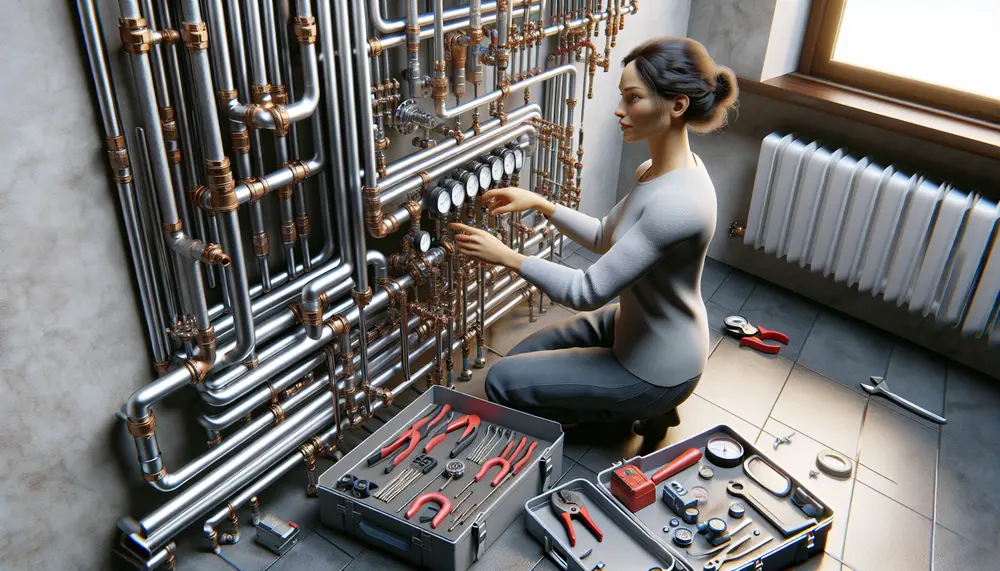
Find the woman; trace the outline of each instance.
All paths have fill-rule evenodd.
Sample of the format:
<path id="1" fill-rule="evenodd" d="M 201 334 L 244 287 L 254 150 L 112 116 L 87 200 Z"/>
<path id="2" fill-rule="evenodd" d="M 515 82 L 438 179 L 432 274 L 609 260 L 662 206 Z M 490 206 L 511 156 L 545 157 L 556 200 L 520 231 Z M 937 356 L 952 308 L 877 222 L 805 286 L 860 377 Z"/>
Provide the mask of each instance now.
<path id="1" fill-rule="evenodd" d="M 625 58 L 619 88 L 623 98 L 615 110 L 626 142 L 646 141 L 651 158 L 637 169 L 631 192 L 602 219 L 593 218 L 516 187 L 485 192 L 491 215 L 537 209 L 568 237 L 601 256 L 586 272 L 514 252 L 489 233 L 460 224 L 452 224 L 460 252 L 480 261 L 512 268 L 558 303 L 588 311 L 529 335 L 490 369 L 486 382 L 486 394 L 492 401 L 562 422 L 640 420 L 634 430 L 647 438 L 661 440 L 668 427 L 680 424 L 675 408 L 692 394 L 709 355 L 708 321 L 700 286 L 705 257 L 716 223 L 715 189 L 701 160 L 690 151 L 687 131 L 706 132 L 722 127 L 738 95 L 733 71 L 717 66 L 700 43 L 689 39 L 661 38 L 637 47 Z M 604 305 L 619 295 L 620 304 Z"/>

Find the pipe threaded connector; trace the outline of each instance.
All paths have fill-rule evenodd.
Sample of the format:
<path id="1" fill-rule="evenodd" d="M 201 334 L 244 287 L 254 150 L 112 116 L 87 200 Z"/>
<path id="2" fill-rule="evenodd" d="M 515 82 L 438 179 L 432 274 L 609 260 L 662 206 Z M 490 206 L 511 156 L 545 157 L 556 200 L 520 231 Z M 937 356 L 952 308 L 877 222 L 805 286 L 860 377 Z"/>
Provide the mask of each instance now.
<path id="1" fill-rule="evenodd" d="M 208 188 L 211 193 L 211 206 L 214 211 L 223 212 L 235 211 L 239 205 L 235 190 L 235 184 L 228 157 L 224 157 L 220 160 L 205 159 L 205 164 L 207 175 Z"/>
<path id="2" fill-rule="evenodd" d="M 202 248 L 201 259 L 204 263 L 212 265 L 219 265 L 223 267 L 228 267 L 231 262 L 231 258 L 222 251 L 222 247 L 218 244 L 211 243 Z"/>
<path id="3" fill-rule="evenodd" d="M 306 17 L 295 17 L 294 32 L 299 43 L 304 44 L 315 44 L 317 39 L 317 30 L 315 18 L 311 15 Z"/>
<path id="4" fill-rule="evenodd" d="M 207 50 L 209 38 L 207 27 L 204 22 L 198 22 L 196 23 L 184 23 L 181 30 L 181 36 L 187 49 L 191 51 Z"/>
<path id="5" fill-rule="evenodd" d="M 153 43 L 153 35 L 148 26 L 147 19 L 141 18 L 119 18 L 119 28 L 120 38 L 124 49 L 127 53 L 135 55 L 148 53 Z"/>

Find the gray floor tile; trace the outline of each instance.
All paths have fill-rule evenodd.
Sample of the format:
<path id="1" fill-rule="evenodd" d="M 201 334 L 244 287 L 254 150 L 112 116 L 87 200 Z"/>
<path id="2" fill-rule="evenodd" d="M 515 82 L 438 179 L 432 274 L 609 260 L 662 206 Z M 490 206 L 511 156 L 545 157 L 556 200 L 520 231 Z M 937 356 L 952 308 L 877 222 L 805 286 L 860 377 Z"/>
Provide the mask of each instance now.
<path id="1" fill-rule="evenodd" d="M 779 397 L 771 414 L 773 418 L 850 457 L 855 457 L 860 434 L 861 424 L 866 401 L 865 397 L 803 367 L 795 365 Z"/>
<path id="2" fill-rule="evenodd" d="M 469 571 L 519 571 L 531 568 L 543 557 L 544 553 L 541 545 L 530 536 L 525 527 L 525 516 L 522 515 L 513 522 L 486 551 L 482 558 L 471 566 Z"/>
<path id="3" fill-rule="evenodd" d="M 314 532 L 346 553 L 351 557 L 356 557 L 363 552 L 367 548 L 366 544 L 355 538 L 319 523 Z"/>
<path id="4" fill-rule="evenodd" d="M 701 290 L 703 299 L 707 301 L 712 297 L 729 274 L 732 269 L 727 265 L 711 258 L 706 258 L 702 275 Z"/>
<path id="5" fill-rule="evenodd" d="M 732 339 L 727 338 L 722 341 L 709 359 L 696 389 L 696 394 L 749 422 L 756 426 L 763 426 L 775 404 L 794 363 L 779 356 L 763 354 L 748 348 L 742 348 Z"/>
<path id="6" fill-rule="evenodd" d="M 576 428 L 572 428 L 565 431 L 563 453 L 574 462 L 578 461 L 589 449 L 591 445 L 589 437 L 586 430 L 579 430 Z"/>
<path id="7" fill-rule="evenodd" d="M 999 382 L 961 366 L 952 364 L 948 370 L 945 416 L 949 421 L 942 429 L 946 435 L 968 444 L 990 449 L 996 445 L 1000 431 L 1000 388 Z"/>
<path id="8" fill-rule="evenodd" d="M 799 433 L 795 434 L 789 442 L 781 445 L 775 450 L 773 444 L 775 437 L 784 437 L 792 433 L 793 429 L 773 419 L 769 419 L 756 443 L 757 447 L 761 449 L 789 474 L 802 483 L 834 512 L 834 522 L 827 539 L 826 552 L 842 560 L 844 542 L 854 486 L 854 479 L 837 479 L 821 474 L 814 479 L 809 476 L 810 471 L 816 470 L 815 460 L 818 453 L 828 446 Z"/>
<path id="9" fill-rule="evenodd" d="M 342 569 L 351 562 L 352 557 L 316 533 L 312 533 L 300 542 L 292 549 L 270 566 L 266 571 L 295 571 L 309 569 L 321 569 L 334 571 Z"/>
<path id="10" fill-rule="evenodd" d="M 993 571 L 997 570 L 1000 554 L 988 550 L 963 538 L 950 530 L 940 525 L 935 525 L 935 544 L 934 571 Z"/>
<path id="11" fill-rule="evenodd" d="M 1000 468 L 1000 457 L 994 455 L 981 445 L 972 445 L 943 436 L 940 455 L 936 522 L 944 526 L 975 544 L 980 545 L 1000 554 L 1000 489 L 996 484 Z"/>
<path id="12" fill-rule="evenodd" d="M 734 313 L 738 312 L 751 294 L 758 281 L 758 280 L 749 274 L 738 270 L 732 269 L 722 283 L 710 298 L 711 301 L 721 306 Z"/>
<path id="13" fill-rule="evenodd" d="M 893 342 L 885 333 L 845 316 L 826 311 L 821 311 L 799 355 L 797 362 L 860 393 L 860 383 L 868 381 L 869 376 L 885 376 Z"/>
<path id="14" fill-rule="evenodd" d="M 241 525 L 241 538 L 238 543 L 222 546 L 221 551 L 222 555 L 231 561 L 243 571 L 262 571 L 270 566 L 279 557 L 256 543 L 253 538 L 254 534 L 254 528 L 246 522 Z M 220 557 L 207 549 L 207 542 L 201 541 L 200 533 L 197 541 L 193 544 L 186 541 L 178 542 L 179 549 L 175 567 L 177 571 L 233 571 L 233 567 Z M 223 530 L 229 532 L 228 522 Z"/>
<path id="15" fill-rule="evenodd" d="M 929 518 L 933 517 L 934 489 L 939 433 L 910 418 L 894 412 L 877 402 L 872 401 L 869 406 L 861 436 L 861 451 L 857 479 L 867 485 Z"/>
<path id="16" fill-rule="evenodd" d="M 597 480 L 597 476 L 596 473 L 582 465 L 578 464 L 573 464 L 572 467 L 566 468 L 564 466 L 564 472 L 558 481 L 557 484 L 568 482 L 580 478 L 586 479 L 596 484 Z"/>
<path id="17" fill-rule="evenodd" d="M 530 323 L 527 318 L 528 314 L 528 308 L 526 303 L 520 305 L 494 324 L 487 332 L 487 344 L 501 354 L 505 354 L 518 343 L 531 333 L 549 324 L 555 323 L 570 318 L 574 314 L 559 306 L 550 306 L 546 314 L 539 316 L 535 323 Z"/>
<path id="18" fill-rule="evenodd" d="M 345 571 L 416 571 L 421 568 L 391 556 L 381 551 L 373 549 L 368 549 L 363 552 L 344 568 Z"/>
<path id="19" fill-rule="evenodd" d="M 914 403 L 936 414 L 943 415 L 944 407 L 947 364 L 945 360 L 924 349 L 904 341 L 897 341 L 893 348 L 885 378 L 893 392 Z M 938 425 L 915 414 L 886 399 L 878 399 L 890 408 L 914 419 L 936 430 L 940 429 Z"/>
<path id="20" fill-rule="evenodd" d="M 860 570 L 897 571 L 918 571 L 930 569 L 931 533 L 932 521 L 926 518 L 861 483 L 857 483 L 853 498 L 843 562 Z"/>
<path id="21" fill-rule="evenodd" d="M 787 346 L 782 346 L 780 354 L 791 361 L 796 360 L 817 318 L 820 309 L 818 305 L 790 291 L 762 282 L 753 291 L 738 312 L 752 323 L 770 329 L 779 331 L 789 336 L 790 342 Z"/>
<path id="22" fill-rule="evenodd" d="M 678 407 L 681 424 L 668 430 L 665 438 L 658 442 L 648 442 L 631 432 L 629 427 L 620 427 L 616 425 L 605 430 L 596 430 L 592 438 L 591 448 L 580 460 L 580 464 L 594 472 L 600 472 L 611 466 L 612 463 L 638 455 L 644 455 L 683 440 L 722 424 L 728 425 L 749 440 L 754 441 L 759 433 L 759 428 L 713 404 L 695 394 Z"/>

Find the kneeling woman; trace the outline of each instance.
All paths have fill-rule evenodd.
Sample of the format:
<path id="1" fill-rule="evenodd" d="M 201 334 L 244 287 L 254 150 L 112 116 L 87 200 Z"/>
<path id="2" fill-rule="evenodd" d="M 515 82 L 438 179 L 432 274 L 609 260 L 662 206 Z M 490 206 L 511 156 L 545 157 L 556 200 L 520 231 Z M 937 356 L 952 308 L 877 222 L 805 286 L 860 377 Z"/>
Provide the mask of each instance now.
<path id="1" fill-rule="evenodd" d="M 634 427 L 638 433 L 657 440 L 680 421 L 675 408 L 692 394 L 709 355 L 709 328 L 700 286 L 706 253 L 716 225 L 716 196 L 708 171 L 689 146 L 688 131 L 707 132 L 721 127 L 738 95 L 733 71 L 716 65 L 700 43 L 687 39 L 664 38 L 645 43 L 626 56 L 620 83 L 621 101 L 615 111 L 626 142 L 646 141 L 651 158 L 637 169 L 629 194 L 601 219 L 593 218 L 518 188 L 495 189 L 484 194 L 492 215 L 537 209 L 569 238 L 602 257 L 585 271 L 516 253 L 488 232 L 453 223 L 460 252 L 478 260 L 511 268 L 559 303 L 585 312 L 529 335 L 490 369 L 486 382 L 486 394 L 492 401 L 568 424 L 589 421 L 642 421 Z M 619 295 L 620 304 L 604 305 Z"/>

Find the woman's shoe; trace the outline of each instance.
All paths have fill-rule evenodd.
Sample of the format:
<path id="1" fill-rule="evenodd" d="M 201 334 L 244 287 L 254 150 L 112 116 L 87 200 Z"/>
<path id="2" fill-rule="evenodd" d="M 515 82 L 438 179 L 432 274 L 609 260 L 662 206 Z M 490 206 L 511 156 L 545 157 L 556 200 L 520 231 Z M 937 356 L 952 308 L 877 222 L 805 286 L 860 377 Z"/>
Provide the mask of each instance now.
<path id="1" fill-rule="evenodd" d="M 662 440 L 665 436 L 668 428 L 678 426 L 680 423 L 679 413 L 674 409 L 665 414 L 655 418 L 636 421 L 633 426 L 633 431 L 637 434 L 648 440 L 657 441 Z"/>

